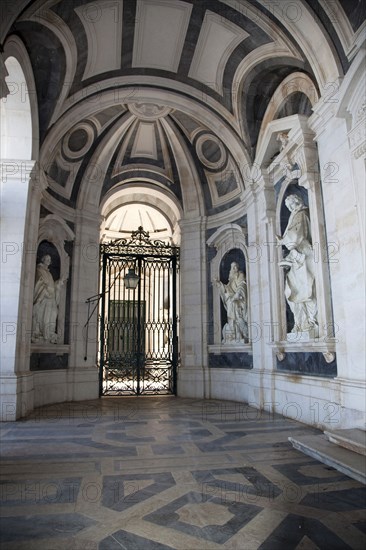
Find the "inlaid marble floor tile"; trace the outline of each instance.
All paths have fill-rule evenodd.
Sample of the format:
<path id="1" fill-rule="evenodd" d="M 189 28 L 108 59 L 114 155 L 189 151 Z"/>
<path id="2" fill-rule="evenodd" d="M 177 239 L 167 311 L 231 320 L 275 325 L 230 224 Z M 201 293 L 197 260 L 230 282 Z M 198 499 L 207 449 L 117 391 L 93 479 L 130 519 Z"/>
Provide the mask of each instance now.
<path id="1" fill-rule="evenodd" d="M 361 484 L 295 450 L 288 442 L 289 434 L 318 432 L 294 421 L 254 410 L 244 404 L 166 397 L 109 399 L 81 403 L 66 403 L 36 410 L 29 418 L 2 426 L 1 439 L 0 501 L 2 510 L 0 550 L 146 550 L 219 550 L 295 549 L 304 550 L 366 547 L 366 491 Z"/>

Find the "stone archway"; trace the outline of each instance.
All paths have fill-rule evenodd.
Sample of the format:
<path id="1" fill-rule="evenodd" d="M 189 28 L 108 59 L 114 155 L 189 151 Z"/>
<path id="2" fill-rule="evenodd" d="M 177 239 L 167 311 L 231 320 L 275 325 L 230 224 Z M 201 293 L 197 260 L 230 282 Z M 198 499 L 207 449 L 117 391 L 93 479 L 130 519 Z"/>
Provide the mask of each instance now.
<path id="1" fill-rule="evenodd" d="M 3 334 L 0 359 L 1 371 L 1 397 L 4 404 L 0 413 L 3 420 L 14 420 L 33 408 L 32 380 L 29 374 L 29 343 L 25 337 L 29 326 L 31 315 L 31 295 L 33 288 L 33 276 L 29 277 L 29 267 L 31 260 L 29 252 L 29 240 L 34 237 L 35 225 L 38 221 L 38 206 L 34 203 L 35 197 L 34 189 L 37 178 L 35 163 L 38 158 L 38 112 L 32 68 L 24 45 L 18 37 L 12 36 L 5 43 L 2 59 L 6 73 L 4 89 L 6 94 L 1 101 L 1 160 L 0 165 L 1 183 L 1 229 L 2 251 L 1 286 L 2 291 L 1 310 L 2 330 Z"/>

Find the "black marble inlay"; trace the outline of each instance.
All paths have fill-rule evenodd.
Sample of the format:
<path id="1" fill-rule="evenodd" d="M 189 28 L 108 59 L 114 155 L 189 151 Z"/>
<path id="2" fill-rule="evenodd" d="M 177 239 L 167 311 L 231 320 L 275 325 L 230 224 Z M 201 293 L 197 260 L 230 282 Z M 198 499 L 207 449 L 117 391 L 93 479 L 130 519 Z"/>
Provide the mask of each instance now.
<path id="1" fill-rule="evenodd" d="M 336 359 L 330 363 L 327 363 L 322 353 L 318 352 L 286 352 L 285 357 L 282 361 L 277 360 L 277 370 L 281 372 L 287 372 L 305 375 L 309 375 L 327 377 L 333 378 L 333 377 L 337 376 L 337 364 Z"/>
<path id="2" fill-rule="evenodd" d="M 66 170 L 59 166 L 57 162 L 55 160 L 49 168 L 48 173 L 45 174 L 49 176 L 57 183 L 57 184 L 63 187 L 65 187 L 69 176 L 70 175 L 70 171 Z"/>
<path id="3" fill-rule="evenodd" d="M 27 515 L 11 517 L 7 517 L 5 522 L 3 517 L 0 534 L 0 542 L 26 541 L 32 539 L 39 539 L 70 536 L 75 535 L 82 530 L 95 524 L 95 521 L 78 513 L 34 515 Z"/>
<path id="4" fill-rule="evenodd" d="M 206 442 L 197 442 L 196 444 L 199 449 L 203 452 L 216 452 L 231 450 L 245 450 L 245 444 L 241 443 L 237 445 L 237 440 L 247 435 L 247 432 L 241 430 L 237 430 L 229 433 L 223 436 L 217 437 L 215 440 Z"/>
<path id="5" fill-rule="evenodd" d="M 233 171 L 228 172 L 224 171 L 221 177 L 215 180 L 216 189 L 219 197 L 222 197 L 238 188 L 238 184 L 235 175 Z"/>
<path id="6" fill-rule="evenodd" d="M 116 431 L 108 431 L 105 438 L 125 443 L 132 443 L 136 444 L 141 443 L 139 444 L 155 442 L 155 437 L 142 436 L 134 435 L 126 435 L 125 433 L 121 433 Z"/>
<path id="7" fill-rule="evenodd" d="M 126 112 L 126 109 L 121 105 L 114 105 L 112 106 L 107 108 L 93 115 L 98 121 L 102 127 L 117 116 Z"/>
<path id="8" fill-rule="evenodd" d="M 176 122 L 177 124 L 183 128 L 188 135 L 193 134 L 193 132 L 199 128 L 200 128 L 200 124 L 195 120 L 186 114 L 182 112 L 178 111 L 173 111 L 175 112 L 169 116 Z"/>
<path id="9" fill-rule="evenodd" d="M 26 21 L 17 21 L 15 26 L 17 32 L 26 45 L 35 78 L 36 94 L 38 104 L 39 126 L 39 135 L 41 144 L 45 137 L 51 117 L 63 86 L 66 70 L 66 62 L 65 51 L 60 41 L 56 35 L 45 26 L 34 20 L 32 22 Z"/>
<path id="10" fill-rule="evenodd" d="M 288 96 L 285 100 L 283 104 L 278 112 L 275 117 L 275 120 L 289 116 L 296 115 L 303 115 L 309 117 L 312 113 L 312 107 L 309 99 L 304 93 L 300 92 L 295 92 Z"/>
<path id="11" fill-rule="evenodd" d="M 63 369 L 68 369 L 68 354 L 66 353 L 61 354 L 51 353 L 32 353 L 30 359 L 30 370 L 33 371 Z"/>
<path id="12" fill-rule="evenodd" d="M 69 149 L 73 152 L 77 152 L 84 148 L 87 142 L 88 136 L 88 135 L 85 129 L 81 128 L 75 130 L 70 136 L 68 141 L 68 145 Z"/>
<path id="13" fill-rule="evenodd" d="M 104 476 L 103 480 L 102 497 L 102 504 L 108 508 L 118 511 L 122 511 L 164 491 L 174 486 L 176 482 L 170 472 L 165 473 L 145 474 L 132 474 L 109 476 Z M 153 482 L 145 487 L 145 483 L 149 481 Z"/>
<path id="14" fill-rule="evenodd" d="M 301 504 L 306 506 L 340 512 L 355 510 L 364 508 L 366 513 L 366 488 L 354 488 L 352 489 L 347 489 L 335 491 L 319 491 L 313 494 L 308 494 L 302 499 Z"/>
<path id="15" fill-rule="evenodd" d="M 348 18 L 352 26 L 354 33 L 366 19 L 366 4 L 364 0 L 340 0 L 340 3 Z"/>
<path id="16" fill-rule="evenodd" d="M 298 463 L 289 463 L 272 466 L 279 471 L 296 485 L 312 485 L 316 484 L 343 481 L 348 478 L 344 475 L 333 469 L 325 466 L 314 460 Z M 315 476 L 300 472 L 301 469 L 309 466 L 319 466 L 319 473 Z M 324 477 L 320 476 L 321 468 L 324 468 Z M 329 477 L 329 471 L 333 471 L 334 475 Z"/>
<path id="17" fill-rule="evenodd" d="M 174 455 L 178 454 L 180 455 L 185 454 L 185 453 L 182 447 L 177 445 L 163 444 L 152 444 L 151 447 L 155 455 Z"/>
<path id="18" fill-rule="evenodd" d="M 209 353 L 209 368 L 219 368 L 242 369 L 253 369 L 253 356 L 246 352 L 231 352 L 229 353 L 213 354 Z"/>
<path id="19" fill-rule="evenodd" d="M 195 439 L 201 439 L 201 438 L 213 436 L 212 432 L 206 429 L 191 429 L 186 431 L 187 432 L 182 434 L 176 435 L 170 435 L 169 434 L 168 439 L 172 441 L 177 441 L 181 442 L 188 441 Z"/>
<path id="20" fill-rule="evenodd" d="M 207 139 L 202 145 L 202 153 L 203 155 L 209 162 L 214 163 L 220 161 L 221 157 L 222 156 L 221 151 L 217 143 L 211 139 Z"/>
<path id="21" fill-rule="evenodd" d="M 145 516 L 143 519 L 152 523 L 166 527 L 206 540 L 214 542 L 222 545 L 257 515 L 263 509 L 257 506 L 235 502 L 233 503 L 226 502 L 219 498 L 215 497 L 209 497 L 205 494 L 191 491 L 157 510 Z M 221 506 L 234 516 L 223 525 L 213 524 L 201 527 L 188 523 L 179 519 L 179 510 L 187 505 L 202 505 L 204 507 L 207 502 Z"/>
<path id="22" fill-rule="evenodd" d="M 263 543 L 259 546 L 259 550 L 279 550 L 301 548 L 313 548 L 339 550 L 346 550 L 352 548 L 318 520 L 290 514 L 280 524 Z"/>
<path id="23" fill-rule="evenodd" d="M 76 502 L 81 484 L 81 477 L 74 477 L 70 478 L 34 479 L 0 481 L 0 506 L 48 505 L 59 504 L 71 504 Z"/>
<path id="24" fill-rule="evenodd" d="M 57 436 L 57 441 L 61 440 L 73 441 L 80 442 L 78 438 L 91 436 L 95 426 L 89 425 L 86 427 L 71 426 L 63 427 L 57 425 L 57 432 L 56 434 L 54 424 L 59 420 L 57 414 L 52 417 L 41 419 L 47 422 L 48 419 L 50 423 L 49 427 L 42 426 L 38 428 L 29 426 L 25 429 L 16 430 L 10 429 L 10 431 L 2 436 L 2 441 L 15 440 L 23 441 L 28 438 L 31 439 L 37 437 L 37 442 L 49 442 L 48 437 L 52 437 Z M 78 439 L 75 439 L 71 436 L 77 436 Z M 42 436 L 47 437 L 43 441 Z"/>
<path id="25" fill-rule="evenodd" d="M 183 420 L 178 418 L 174 418 L 174 420 L 162 420 L 161 419 L 160 424 L 170 424 L 174 426 L 179 425 L 179 426 L 190 427 L 200 427 L 202 422 Z M 168 416 L 172 416 L 174 415 L 170 415 Z"/>
<path id="26" fill-rule="evenodd" d="M 231 468 L 197 471 L 191 472 L 195 479 L 202 484 L 203 490 L 207 497 L 211 496 L 215 496 L 219 497 L 223 500 L 229 500 L 234 498 L 234 501 L 243 501 L 248 495 L 270 499 L 277 498 L 283 491 L 262 474 L 257 471 L 254 467 L 243 467 L 241 468 Z M 243 476 L 243 482 L 234 482 L 221 479 L 219 477 L 233 474 L 239 474 Z M 247 480 L 252 484 L 248 486 Z"/>

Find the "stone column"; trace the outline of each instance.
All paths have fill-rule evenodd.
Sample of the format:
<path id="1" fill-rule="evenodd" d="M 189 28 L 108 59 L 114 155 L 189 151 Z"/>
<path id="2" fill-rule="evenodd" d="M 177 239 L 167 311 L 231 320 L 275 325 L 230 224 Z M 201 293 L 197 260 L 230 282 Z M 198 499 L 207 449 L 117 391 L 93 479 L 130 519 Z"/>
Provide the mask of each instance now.
<path id="1" fill-rule="evenodd" d="M 276 284 L 277 278 L 273 276 L 273 271 L 276 267 L 275 248 L 275 212 L 274 193 L 265 169 L 262 169 L 260 174 L 256 173 L 256 178 L 252 185 L 252 192 L 246 197 L 248 226 L 248 249 L 249 265 L 251 276 L 250 292 L 251 298 L 251 324 L 250 333 L 253 355 L 253 369 L 250 373 L 249 382 L 248 401 L 250 405 L 260 409 L 273 410 L 271 386 L 271 375 L 275 365 L 273 350 L 271 344 L 278 337 L 281 327 L 274 321 L 280 318 L 279 314 L 274 311 L 271 296 L 279 290 L 272 286 Z"/>
<path id="2" fill-rule="evenodd" d="M 181 365 L 178 375 L 178 395 L 183 396 L 200 398 L 205 397 L 207 370 L 207 326 L 206 251 L 205 240 L 206 218 L 199 217 L 193 220 L 184 220 L 180 222 L 181 232 L 180 285 L 180 343 Z"/>
<path id="3" fill-rule="evenodd" d="M 100 274 L 99 257 L 100 226 L 98 216 L 85 210 L 77 212 L 75 234 L 76 232 L 72 273 L 72 291 L 70 321 L 70 356 L 68 373 L 69 383 L 69 399 L 74 400 L 90 399 L 98 397 L 98 376 L 97 361 L 98 339 L 98 305 L 89 321 L 88 338 L 88 343 L 86 348 L 86 329 L 85 324 L 88 319 L 88 310 L 87 299 L 98 294 L 99 290 L 99 278 Z M 97 302 L 92 302 L 90 312 L 91 312 Z"/>

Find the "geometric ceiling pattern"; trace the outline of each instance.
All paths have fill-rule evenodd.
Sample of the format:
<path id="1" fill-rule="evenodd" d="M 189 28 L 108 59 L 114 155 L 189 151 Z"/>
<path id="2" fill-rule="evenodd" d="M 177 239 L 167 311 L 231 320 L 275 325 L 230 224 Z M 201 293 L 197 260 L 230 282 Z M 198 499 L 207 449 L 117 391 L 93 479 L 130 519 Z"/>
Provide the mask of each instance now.
<path id="1" fill-rule="evenodd" d="M 347 70 L 363 19 L 352 2 L 332 1 L 332 13 L 328 3 L 322 0 L 272 4 L 263 0 L 100 0 L 93 2 L 82 0 L 14 0 L 14 12 L 6 13 L 0 28 L 3 40 L 7 33 L 15 32 L 26 46 L 34 74 L 39 116 L 40 157 L 48 183 L 47 193 L 69 209 L 76 209 L 91 192 L 91 181 L 97 181 L 99 202 L 117 186 L 141 183 L 152 185 L 168 194 L 184 207 L 191 201 L 202 200 L 205 215 L 218 214 L 239 204 L 245 187 L 243 173 L 254 160 L 262 122 L 279 85 L 291 75 L 304 75 L 318 96 L 333 76 Z M 279 105 L 276 117 L 311 113 L 311 103 L 305 90 L 294 89 L 291 100 Z M 302 33 L 309 20 L 312 24 L 311 40 Z M 199 187 L 200 199 L 194 199 L 192 190 Z"/>

